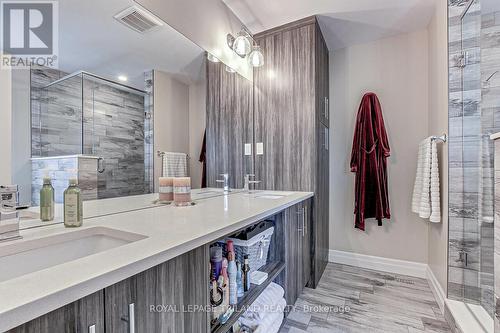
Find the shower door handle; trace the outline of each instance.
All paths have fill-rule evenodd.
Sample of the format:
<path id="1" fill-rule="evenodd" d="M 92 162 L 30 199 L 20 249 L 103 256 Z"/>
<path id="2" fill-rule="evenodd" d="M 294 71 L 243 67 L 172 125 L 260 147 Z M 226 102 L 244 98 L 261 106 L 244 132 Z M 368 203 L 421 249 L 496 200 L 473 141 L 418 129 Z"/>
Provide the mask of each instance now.
<path id="1" fill-rule="evenodd" d="M 103 158 L 101 157 L 98 158 L 97 166 L 97 170 L 99 173 L 103 173 L 105 170 L 105 162 Z"/>

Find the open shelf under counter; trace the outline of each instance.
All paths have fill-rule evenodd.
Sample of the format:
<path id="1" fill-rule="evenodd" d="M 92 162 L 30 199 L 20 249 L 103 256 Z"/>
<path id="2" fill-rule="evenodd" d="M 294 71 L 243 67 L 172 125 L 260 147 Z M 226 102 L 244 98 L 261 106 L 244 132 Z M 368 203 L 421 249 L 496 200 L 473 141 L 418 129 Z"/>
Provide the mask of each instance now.
<path id="1" fill-rule="evenodd" d="M 275 261 L 266 264 L 258 270 L 260 271 L 268 273 L 268 277 L 262 284 L 258 285 L 251 284 L 249 291 L 245 292 L 244 296 L 238 298 L 238 304 L 237 304 L 234 312 L 228 321 L 224 325 L 216 326 L 211 328 L 211 333 L 225 333 L 229 331 L 239 318 L 248 308 L 267 287 L 271 282 L 275 280 L 278 276 L 285 268 L 285 263 L 282 261 Z"/>

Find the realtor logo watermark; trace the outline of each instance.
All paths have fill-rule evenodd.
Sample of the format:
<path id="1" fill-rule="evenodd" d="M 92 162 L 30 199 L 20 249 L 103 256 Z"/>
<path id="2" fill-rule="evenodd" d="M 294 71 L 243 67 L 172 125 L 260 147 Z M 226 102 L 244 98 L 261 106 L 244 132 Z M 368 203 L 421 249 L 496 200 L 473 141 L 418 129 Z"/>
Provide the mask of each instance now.
<path id="1" fill-rule="evenodd" d="M 58 1 L 0 1 L 1 9 L 0 13 L 1 23 L 1 47 L 0 51 L 1 57 L 0 68 L 27 67 L 34 65 L 56 68 L 58 55 Z"/>

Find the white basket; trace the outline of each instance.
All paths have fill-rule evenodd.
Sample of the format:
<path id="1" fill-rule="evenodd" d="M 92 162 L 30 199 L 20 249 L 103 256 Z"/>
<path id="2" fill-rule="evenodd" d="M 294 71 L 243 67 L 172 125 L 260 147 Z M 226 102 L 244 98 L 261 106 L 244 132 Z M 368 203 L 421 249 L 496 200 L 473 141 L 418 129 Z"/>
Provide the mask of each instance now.
<path id="1" fill-rule="evenodd" d="M 250 272 L 256 271 L 266 264 L 271 240 L 274 231 L 274 227 L 271 227 L 256 235 L 248 240 L 242 240 L 234 238 L 228 238 L 228 240 L 232 240 L 234 245 L 235 255 L 236 259 L 243 265 L 244 261 L 244 255 L 248 255 L 249 259 Z"/>

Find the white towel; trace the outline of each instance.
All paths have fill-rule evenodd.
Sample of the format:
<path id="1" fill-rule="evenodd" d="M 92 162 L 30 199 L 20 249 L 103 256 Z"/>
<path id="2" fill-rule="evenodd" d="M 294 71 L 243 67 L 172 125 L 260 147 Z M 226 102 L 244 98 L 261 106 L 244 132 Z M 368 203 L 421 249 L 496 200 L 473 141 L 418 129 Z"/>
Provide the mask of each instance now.
<path id="1" fill-rule="evenodd" d="M 238 320 L 240 324 L 245 326 L 251 329 L 254 333 L 258 332 L 262 332 L 269 333 L 270 329 L 275 326 L 276 321 L 284 318 L 284 311 L 286 307 L 286 301 L 283 297 L 273 304 L 268 304 L 264 307 L 262 307 L 260 311 L 258 316 L 248 316 L 249 312 L 252 312 L 247 310 Z"/>
<path id="2" fill-rule="evenodd" d="M 428 218 L 432 222 L 441 222 L 440 203 L 439 168 L 436 142 L 430 137 L 425 139 L 420 143 L 418 157 L 417 170 L 413 192 L 412 205 L 412 211 L 418 214 L 422 218 Z"/>
<path id="3" fill-rule="evenodd" d="M 275 313 L 271 313 L 263 319 L 255 329 L 252 333 L 278 333 L 279 330 L 281 326 L 281 324 L 284 318 L 284 313 L 274 312 Z M 283 301 L 286 305 L 286 302 L 283 298 Z"/>
<path id="4" fill-rule="evenodd" d="M 279 285 L 273 282 L 272 282 L 257 298 L 248 308 L 246 312 L 242 316 L 246 322 L 258 322 L 264 318 L 269 312 L 284 311 L 284 309 L 282 309 L 278 306 L 284 296 L 284 289 Z"/>
<path id="5" fill-rule="evenodd" d="M 165 152 L 163 156 L 163 177 L 188 177 L 188 155 L 184 153 Z"/>

